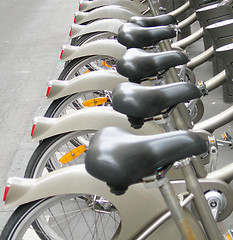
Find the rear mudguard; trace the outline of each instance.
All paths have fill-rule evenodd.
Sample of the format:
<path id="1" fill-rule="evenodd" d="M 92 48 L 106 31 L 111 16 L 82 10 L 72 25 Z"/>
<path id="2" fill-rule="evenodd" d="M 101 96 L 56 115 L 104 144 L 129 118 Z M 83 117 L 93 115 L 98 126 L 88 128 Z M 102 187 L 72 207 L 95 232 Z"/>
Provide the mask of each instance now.
<path id="1" fill-rule="evenodd" d="M 105 90 L 112 91 L 115 87 L 118 84 L 124 82 L 128 82 L 128 78 L 125 77 L 113 70 L 101 70 L 99 71 L 92 72 L 85 74 L 81 75 L 72 79 L 68 81 L 53 80 L 49 81 L 49 87 L 51 87 L 48 97 L 48 99 L 52 99 L 53 100 L 66 96 L 76 93 L 81 92 L 97 90 Z"/>
<path id="2" fill-rule="evenodd" d="M 98 130 L 110 126 L 114 126 L 123 128 L 141 135 L 154 134 L 164 132 L 164 128 L 160 127 L 151 121 L 145 123 L 141 129 L 133 129 L 128 121 L 126 116 L 112 109 L 112 107 L 103 107 L 92 107 L 79 110 L 68 113 L 58 118 L 54 118 L 38 117 L 34 119 L 35 128 L 32 137 L 33 140 L 40 140 L 56 135 L 63 133 L 74 131 L 85 130 Z"/>
<path id="3" fill-rule="evenodd" d="M 103 56 L 107 56 L 115 58 L 115 59 L 119 59 L 126 51 L 126 47 L 117 42 L 117 40 L 95 40 L 97 41 L 90 42 L 86 44 L 80 46 L 76 46 L 66 45 L 62 47 L 63 52 L 60 58 L 63 61 L 72 60 L 76 58 L 98 55 Z"/>
<path id="4" fill-rule="evenodd" d="M 10 188 L 5 203 L 5 208 L 11 208 L 32 201 L 53 196 L 65 194 L 75 194 L 77 193 L 101 196 L 111 202 L 117 209 L 121 218 L 121 226 L 119 235 L 117 236 L 117 240 L 134 239 L 132 235 L 143 229 L 148 224 L 153 220 L 161 216 L 167 209 L 164 201 L 158 189 L 159 188 L 145 188 L 142 183 L 130 186 L 128 190 L 124 195 L 118 196 L 111 194 L 109 189 L 105 183 L 94 178 L 86 172 L 84 165 L 77 165 L 55 171 L 37 179 L 10 178 L 7 183 Z M 171 235 L 174 240 L 182 239 L 170 217 L 166 223 L 159 227 L 158 231 L 154 232 L 148 239 L 170 239 Z M 182 182 L 178 187 L 185 187 Z M 196 225 L 192 227 L 195 229 Z"/>
<path id="5" fill-rule="evenodd" d="M 124 82 L 128 82 L 128 78 L 125 77 L 113 70 L 100 70 L 98 71 L 90 72 L 87 74 L 80 75 L 68 81 L 53 80 L 49 81 L 49 85 L 50 89 L 48 97 L 48 99 L 54 100 L 63 97 L 73 94 L 81 92 L 93 91 L 104 90 L 112 91 L 118 84 Z M 154 85 L 153 81 L 145 81 L 140 85 L 153 86 L 155 86 Z"/>
<path id="6" fill-rule="evenodd" d="M 147 10 L 148 8 L 147 2 L 146 2 L 143 4 L 139 1 L 132 0 L 134 1 L 128 0 L 110 0 L 112 1 L 106 0 L 96 0 L 94 1 L 84 1 L 80 3 L 79 10 L 82 11 L 89 11 L 94 9 L 97 8 L 105 6 L 114 5 L 121 6 L 130 10 L 132 10 L 141 13 Z"/>
<path id="7" fill-rule="evenodd" d="M 87 24 L 96 20 L 101 19 L 121 19 L 126 21 L 130 19 L 133 16 L 141 16 L 142 14 L 136 11 L 133 11 L 119 6 L 111 5 L 109 6 L 104 6 L 93 10 L 89 12 L 76 12 L 75 14 L 74 23 L 81 24 Z M 151 13 L 148 13 L 144 15 L 147 16 L 151 16 Z"/>
<path id="8" fill-rule="evenodd" d="M 71 26 L 72 30 L 70 36 L 72 38 L 78 37 L 81 36 L 92 33 L 103 32 L 108 32 L 117 35 L 118 33 L 119 27 L 123 25 L 123 24 L 127 22 L 125 20 L 115 19 L 100 19 L 102 20 L 97 20 L 91 23 L 86 25 L 74 24 Z"/>

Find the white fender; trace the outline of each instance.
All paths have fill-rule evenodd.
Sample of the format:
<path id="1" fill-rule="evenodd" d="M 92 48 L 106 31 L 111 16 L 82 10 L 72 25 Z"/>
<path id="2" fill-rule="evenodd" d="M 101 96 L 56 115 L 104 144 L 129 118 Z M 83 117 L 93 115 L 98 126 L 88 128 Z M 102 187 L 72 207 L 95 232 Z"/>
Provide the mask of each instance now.
<path id="1" fill-rule="evenodd" d="M 100 70 L 98 71 L 90 72 L 86 74 L 80 75 L 68 81 L 54 80 L 50 80 L 48 84 L 50 89 L 49 93 L 47 97 L 48 99 L 53 100 L 73 94 L 83 92 L 91 91 L 106 90 L 111 91 L 119 84 L 123 82 L 128 82 L 128 78 L 125 77 L 113 70 Z M 147 86 L 154 86 L 154 81 L 152 80 L 153 81 L 147 80 L 149 81 L 144 81 L 140 84 L 142 85 Z"/>
<path id="2" fill-rule="evenodd" d="M 148 7 L 146 3 L 142 4 L 142 3 L 138 1 L 124 0 L 110 0 L 112 1 L 106 0 L 97 0 L 93 1 L 83 1 L 80 5 L 79 10 L 82 11 L 89 11 L 94 9 L 97 8 L 108 5 L 115 5 L 124 7 L 130 10 L 136 11 L 140 13 L 144 12 Z"/>
<path id="3" fill-rule="evenodd" d="M 123 25 L 123 24 L 127 22 L 125 20 L 115 19 L 100 19 L 102 20 L 97 20 L 91 23 L 86 25 L 74 24 L 71 26 L 72 30 L 70 36 L 72 38 L 78 37 L 83 35 L 92 33 L 101 32 L 109 32 L 116 35 L 118 34 L 119 27 Z"/>
<path id="4" fill-rule="evenodd" d="M 117 42 L 117 40 L 95 40 L 97 41 L 90 42 L 86 44 L 79 46 L 75 46 L 67 45 L 63 46 L 61 57 L 60 57 L 62 61 L 73 60 L 73 59 L 82 57 L 98 55 L 105 56 L 109 56 L 118 59 L 126 52 L 126 47 Z"/>
<path id="5" fill-rule="evenodd" d="M 134 11 L 124 8 L 120 6 L 111 5 L 109 6 L 104 6 L 93 10 L 89 12 L 76 12 L 75 14 L 74 23 L 80 24 L 84 24 L 100 19 L 109 19 L 109 18 L 113 19 L 113 18 L 125 20 L 127 21 L 128 20 L 133 16 L 142 15 L 138 12 Z"/>
<path id="6" fill-rule="evenodd" d="M 97 90 L 105 90 L 112 91 L 119 83 L 124 82 L 128 82 L 128 78 L 125 77 L 113 70 L 101 70 L 99 71 L 91 72 L 86 74 L 80 75 L 68 81 L 54 80 L 49 81 L 48 85 L 51 88 L 48 97 L 48 99 L 54 100 L 62 97 L 70 95 L 75 93 L 82 92 Z"/>
<path id="7" fill-rule="evenodd" d="M 105 183 L 94 178 L 85 171 L 84 165 L 75 165 L 77 166 L 68 167 L 58 170 L 36 179 L 13 178 L 9 178 L 7 184 L 10 188 L 5 203 L 5 208 L 12 208 L 25 203 L 52 196 L 63 194 L 69 194 L 76 193 L 97 195 L 103 197 L 112 203 L 118 210 L 121 215 L 121 232 L 117 239 L 120 240 L 131 239 L 133 233 L 137 230 L 141 230 L 145 225 L 158 217 L 167 210 L 166 206 L 158 189 L 156 188 L 145 188 L 143 184 L 138 184 L 132 185 L 124 195 L 118 196 L 111 194 L 109 189 Z M 161 227 L 149 239 L 169 239 L 172 235 L 172 239 L 178 240 L 180 237 L 173 222 L 169 220 Z"/>
<path id="8" fill-rule="evenodd" d="M 34 131 L 32 137 L 33 140 L 39 140 L 43 139 L 59 134 L 73 131 L 84 130 L 98 130 L 110 126 L 114 126 L 123 128 L 141 135 L 154 134 L 164 132 L 164 129 L 160 127 L 151 121 L 145 123 L 141 129 L 135 129 L 131 128 L 126 116 L 116 111 L 111 107 L 103 107 L 94 107 L 86 108 L 68 113 L 58 118 L 54 118 L 38 117 L 34 119 Z"/>

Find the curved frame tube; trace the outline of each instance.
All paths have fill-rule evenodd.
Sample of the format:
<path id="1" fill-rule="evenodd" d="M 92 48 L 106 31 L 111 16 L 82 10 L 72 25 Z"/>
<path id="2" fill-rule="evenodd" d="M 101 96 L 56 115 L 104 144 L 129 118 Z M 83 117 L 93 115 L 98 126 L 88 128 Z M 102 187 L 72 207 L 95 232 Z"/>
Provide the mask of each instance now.
<path id="1" fill-rule="evenodd" d="M 227 78 L 225 70 L 222 71 L 218 74 L 212 78 L 206 81 L 205 80 L 205 85 L 208 91 L 211 91 L 222 85 L 225 81 L 226 83 Z"/>
<path id="2" fill-rule="evenodd" d="M 195 57 L 191 59 L 191 61 L 187 63 L 187 67 L 191 69 L 192 70 L 198 66 L 202 64 L 210 59 L 214 56 L 214 50 L 213 46 L 211 47 L 202 53 Z"/>
<path id="3" fill-rule="evenodd" d="M 208 179 L 218 179 L 223 181 L 227 183 L 230 183 L 232 181 L 233 177 L 233 163 L 231 163 L 224 167 L 208 174 L 206 177 Z"/>
<path id="4" fill-rule="evenodd" d="M 172 44 L 172 48 L 176 48 L 178 47 L 183 49 L 187 47 L 189 45 L 190 45 L 204 36 L 204 30 L 205 29 L 201 28 L 199 30 L 187 37 Z"/>
<path id="5" fill-rule="evenodd" d="M 189 25 L 190 25 L 196 21 L 197 20 L 195 11 L 193 14 L 192 14 L 188 17 L 182 21 L 178 23 L 178 28 L 181 29 L 188 26 Z"/>
<path id="6" fill-rule="evenodd" d="M 195 130 L 205 130 L 212 133 L 218 128 L 225 125 L 226 124 L 233 120 L 233 106 L 232 106 L 227 109 L 219 114 L 215 115 L 215 116 L 208 119 L 199 123 L 195 124 L 193 128 Z"/>
<path id="7" fill-rule="evenodd" d="M 187 2 L 178 8 L 169 13 L 169 15 L 171 15 L 175 17 L 179 16 L 181 14 L 190 8 L 190 3 L 188 0 Z"/>

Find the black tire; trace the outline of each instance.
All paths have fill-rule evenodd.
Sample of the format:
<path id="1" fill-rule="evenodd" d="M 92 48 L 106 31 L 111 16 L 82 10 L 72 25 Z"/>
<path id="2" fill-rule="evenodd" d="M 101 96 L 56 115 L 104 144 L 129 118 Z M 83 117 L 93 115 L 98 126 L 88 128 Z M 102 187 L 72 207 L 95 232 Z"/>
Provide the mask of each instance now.
<path id="1" fill-rule="evenodd" d="M 26 169 L 25 172 L 24 177 L 27 178 L 33 178 L 34 176 L 33 177 L 36 168 L 38 164 L 38 163 L 43 155 L 49 148 L 49 147 L 57 141 L 63 136 L 66 134 L 60 134 L 46 139 L 41 141 L 40 143 L 33 153 L 30 159 Z"/>
<path id="2" fill-rule="evenodd" d="M 37 201 L 31 202 L 20 206 L 15 210 L 8 220 L 0 236 L 0 240 L 11 240 L 13 235 L 14 235 L 15 230 L 18 226 L 27 213 L 31 211 L 31 209 L 36 207 L 43 200 L 39 200 Z M 41 234 L 39 239 L 46 240 L 48 239 Z"/>
<path id="3" fill-rule="evenodd" d="M 66 77 L 69 73 L 73 67 L 80 63 L 83 59 L 84 58 L 77 58 L 79 59 L 75 59 L 71 61 L 68 61 L 70 62 L 66 65 L 65 65 L 64 69 L 63 69 L 58 78 L 58 80 L 66 80 Z"/>
<path id="4" fill-rule="evenodd" d="M 56 114 L 56 113 L 58 110 L 63 104 L 64 103 L 67 101 L 69 101 L 67 100 L 73 96 L 74 95 L 70 95 L 65 97 L 64 97 L 54 100 L 50 105 L 46 111 L 45 115 L 43 116 L 46 117 L 53 118 Z"/>

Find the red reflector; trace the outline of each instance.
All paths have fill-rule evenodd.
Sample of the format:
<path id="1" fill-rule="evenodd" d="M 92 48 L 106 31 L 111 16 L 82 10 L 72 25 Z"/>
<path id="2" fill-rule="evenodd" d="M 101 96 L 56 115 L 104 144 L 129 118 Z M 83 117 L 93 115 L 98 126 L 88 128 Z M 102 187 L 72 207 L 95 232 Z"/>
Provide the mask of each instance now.
<path id="1" fill-rule="evenodd" d="M 71 27 L 69 34 L 70 38 L 71 37 L 72 29 Z"/>
<path id="2" fill-rule="evenodd" d="M 33 124 L 31 132 L 31 135 L 32 137 L 36 126 L 36 124 Z"/>
<path id="3" fill-rule="evenodd" d="M 51 87 L 50 85 L 47 89 L 46 96 L 47 97 L 48 97 L 51 89 Z"/>
<path id="4" fill-rule="evenodd" d="M 63 49 L 60 54 L 60 59 L 61 59 L 64 51 Z"/>
<path id="5" fill-rule="evenodd" d="M 82 4 L 80 2 L 79 7 L 79 12 L 81 10 L 81 6 Z"/>
<path id="6" fill-rule="evenodd" d="M 74 19 L 74 23 L 76 23 L 76 20 L 77 16 L 75 15 Z"/>
<path id="7" fill-rule="evenodd" d="M 5 188 L 3 199 L 3 201 L 5 201 L 7 197 L 8 192 L 10 188 L 11 187 L 7 186 Z"/>

